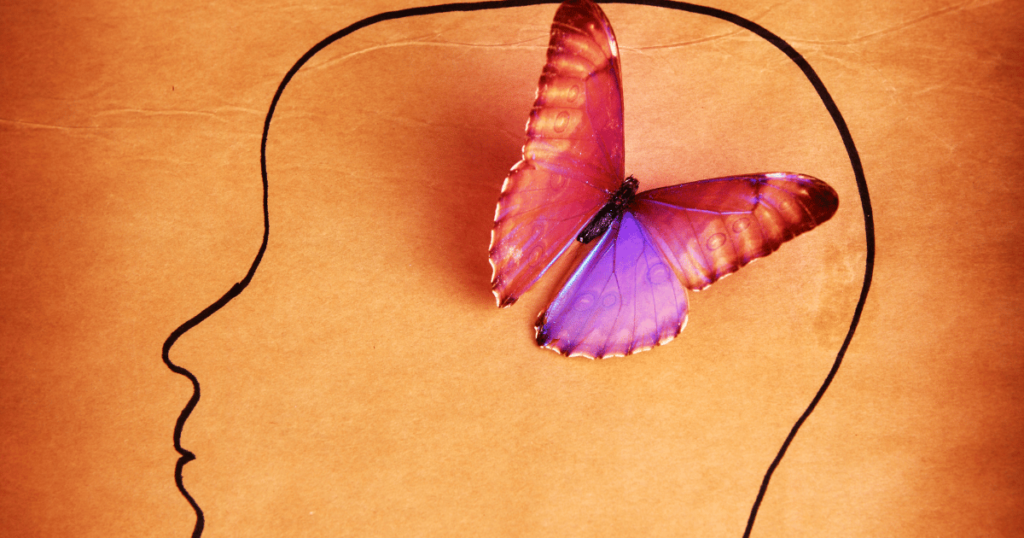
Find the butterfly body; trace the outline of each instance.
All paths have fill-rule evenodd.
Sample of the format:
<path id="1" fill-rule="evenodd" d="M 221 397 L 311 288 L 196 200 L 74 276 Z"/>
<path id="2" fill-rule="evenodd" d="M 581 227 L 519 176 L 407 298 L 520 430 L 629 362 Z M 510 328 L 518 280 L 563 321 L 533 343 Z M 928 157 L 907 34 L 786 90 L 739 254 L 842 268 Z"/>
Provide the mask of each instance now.
<path id="1" fill-rule="evenodd" d="M 628 177 L 612 197 L 597 213 L 580 232 L 576 239 L 579 243 L 587 244 L 605 233 L 612 224 L 621 218 L 622 214 L 634 201 L 639 184 L 636 179 Z"/>
<path id="2" fill-rule="evenodd" d="M 550 304 L 538 317 L 535 334 L 538 344 L 563 354 L 598 358 L 635 353 L 669 341 L 680 333 L 688 317 L 687 289 L 698 291 L 832 217 L 838 206 L 838 196 L 827 184 L 810 176 L 790 173 L 753 174 L 697 181 L 638 193 L 638 180 L 625 177 L 621 75 L 616 38 L 603 12 L 591 0 L 570 0 L 559 6 L 552 29 L 547 59 L 529 122 L 522 160 L 513 167 L 502 188 L 496 211 L 489 258 L 494 270 L 491 286 L 500 307 L 510 306 L 562 257 L 574 241 L 583 244 Z"/>

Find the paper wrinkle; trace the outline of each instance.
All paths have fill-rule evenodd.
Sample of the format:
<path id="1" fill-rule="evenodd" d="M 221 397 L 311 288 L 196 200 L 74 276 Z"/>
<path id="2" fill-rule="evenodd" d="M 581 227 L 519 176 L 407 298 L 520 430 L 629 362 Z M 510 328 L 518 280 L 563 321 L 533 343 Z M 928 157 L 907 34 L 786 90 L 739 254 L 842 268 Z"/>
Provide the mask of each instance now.
<path id="1" fill-rule="evenodd" d="M 236 112 L 247 113 L 257 117 L 261 117 L 265 115 L 265 111 L 234 106 L 229 106 L 225 107 L 220 107 L 210 110 L 200 110 L 168 109 L 164 110 L 152 109 L 131 108 L 113 109 L 100 111 L 94 114 L 95 117 L 114 115 L 131 114 L 137 114 L 147 116 L 170 116 L 177 115 L 211 117 L 221 119 L 225 114 Z"/>
<path id="2" fill-rule="evenodd" d="M 73 131 L 93 129 L 98 129 L 101 127 L 93 126 L 68 126 L 62 125 L 41 123 L 35 122 L 0 118 L 0 125 L 10 125 L 16 127 L 65 131 Z"/>
<path id="3" fill-rule="evenodd" d="M 229 115 L 234 112 L 246 113 L 258 117 L 262 116 L 265 112 L 257 110 L 240 107 L 219 107 L 212 110 L 194 110 L 172 109 L 164 110 L 128 108 L 103 110 L 92 113 L 88 118 L 95 119 L 107 116 L 141 116 L 150 118 L 172 116 L 191 116 L 215 119 L 222 123 L 227 123 L 237 121 Z M 65 125 L 4 118 L 0 118 L 0 125 L 8 125 L 23 128 L 68 131 L 97 130 L 118 127 L 115 125 Z"/>
<path id="4" fill-rule="evenodd" d="M 1024 107 L 1019 103 L 1003 98 L 992 91 L 983 91 L 969 84 L 959 84 L 949 83 L 947 84 L 935 84 L 910 93 L 910 97 L 919 97 L 923 95 L 937 92 L 950 93 L 957 93 L 969 96 L 975 99 L 979 99 L 999 104 L 1012 110 L 1018 116 L 1024 116 Z M 1004 114 L 1007 110 L 1001 110 Z"/>
<path id="5" fill-rule="evenodd" d="M 791 44 L 847 45 L 864 42 L 888 34 L 910 28 L 931 19 L 949 14 L 1001 3 L 1006 0 L 971 0 L 954 5 L 947 6 L 886 28 L 858 36 L 836 40 L 805 40 L 793 37 L 787 37 L 787 41 Z"/>
<path id="6" fill-rule="evenodd" d="M 636 52 L 641 52 L 657 50 L 670 50 L 717 41 L 736 36 L 745 36 L 749 35 L 749 31 L 741 28 L 737 28 L 726 32 L 681 42 L 671 43 L 661 45 L 657 45 L 637 47 L 624 46 L 619 42 L 620 50 Z M 755 16 L 749 17 L 750 21 L 763 25 L 763 19 L 774 10 L 776 6 L 770 6 Z"/>
<path id="7" fill-rule="evenodd" d="M 540 48 L 547 46 L 542 41 L 546 41 L 546 35 L 541 39 L 537 38 L 524 40 L 507 44 L 486 44 L 457 42 L 435 41 L 406 40 L 361 48 L 343 55 L 335 57 L 315 65 L 307 65 L 303 69 L 315 71 L 334 66 L 359 56 L 380 50 L 395 48 L 415 46 L 460 47 L 475 49 L 482 48 L 500 50 L 510 50 Z M 532 45 L 528 43 L 536 43 Z"/>

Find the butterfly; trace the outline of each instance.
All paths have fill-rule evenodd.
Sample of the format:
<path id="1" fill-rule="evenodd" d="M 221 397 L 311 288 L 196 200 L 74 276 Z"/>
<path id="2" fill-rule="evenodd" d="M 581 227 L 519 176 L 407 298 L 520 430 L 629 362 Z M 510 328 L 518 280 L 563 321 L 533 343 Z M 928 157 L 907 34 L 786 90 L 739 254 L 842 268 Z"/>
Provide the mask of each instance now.
<path id="1" fill-rule="evenodd" d="M 607 16 L 592 0 L 567 0 L 557 9 L 537 94 L 528 122 L 522 160 L 515 164 L 504 181 L 496 209 L 488 257 L 493 268 L 492 289 L 499 307 L 510 306 L 572 248 L 576 253 L 551 302 L 536 320 L 536 343 L 564 355 L 600 358 L 633 354 L 670 341 L 682 331 L 688 317 L 687 289 L 698 291 L 833 217 L 838 207 L 838 194 L 828 184 L 807 175 L 788 173 L 753 174 L 696 181 L 637 193 L 638 180 L 625 176 L 622 84 L 618 45 Z"/>

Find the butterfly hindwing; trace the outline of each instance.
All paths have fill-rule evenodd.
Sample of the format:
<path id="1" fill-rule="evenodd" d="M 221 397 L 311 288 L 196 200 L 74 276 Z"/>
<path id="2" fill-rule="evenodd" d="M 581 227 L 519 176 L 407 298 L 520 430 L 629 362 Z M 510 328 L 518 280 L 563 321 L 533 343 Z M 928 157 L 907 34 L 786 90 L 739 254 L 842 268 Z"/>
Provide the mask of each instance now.
<path id="1" fill-rule="evenodd" d="M 563 4 L 556 13 L 547 54 L 548 59 L 540 80 L 537 97 L 527 125 L 527 141 L 523 149 L 523 159 L 513 167 L 503 186 L 496 211 L 489 256 L 493 268 L 492 289 L 500 307 L 510 305 L 536 281 L 565 250 L 579 231 L 622 183 L 624 163 L 621 75 L 616 43 L 610 25 L 601 10 L 591 2 L 574 1 Z"/>
<path id="2" fill-rule="evenodd" d="M 781 244 L 813 228 L 831 218 L 838 206 L 838 196 L 832 188 L 820 180 L 801 174 L 774 173 L 749 175 L 705 180 L 641 192 L 634 201 L 638 219 L 643 223 L 685 287 L 699 291 L 757 258 L 765 256 L 778 249 Z"/>
<path id="3" fill-rule="evenodd" d="M 565 355 L 578 355 L 594 358 L 626 355 L 664 343 L 678 335 L 685 323 L 688 309 L 686 292 L 644 227 L 634 214 L 627 211 L 610 227 L 593 248 L 572 270 L 569 277 L 546 310 L 537 320 L 537 343 Z"/>

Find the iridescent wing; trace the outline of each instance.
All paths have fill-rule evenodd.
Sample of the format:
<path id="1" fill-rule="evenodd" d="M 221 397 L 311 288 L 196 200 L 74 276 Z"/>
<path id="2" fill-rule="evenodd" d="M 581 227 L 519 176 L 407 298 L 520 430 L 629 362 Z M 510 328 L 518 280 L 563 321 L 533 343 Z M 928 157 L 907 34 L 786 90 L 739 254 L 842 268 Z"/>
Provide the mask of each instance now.
<path id="1" fill-rule="evenodd" d="M 830 186 L 810 176 L 786 173 L 771 173 L 704 180 L 639 193 L 634 201 L 637 218 L 650 233 L 651 237 L 686 288 L 699 291 L 757 258 L 765 256 L 778 249 L 781 244 L 823 223 L 833 216 L 838 206 L 838 196 Z"/>
<path id="2" fill-rule="evenodd" d="M 610 227 L 593 248 L 578 264 L 546 310 L 539 316 L 536 327 L 538 344 L 565 355 L 598 358 L 627 355 L 667 342 L 677 336 L 685 324 L 688 308 L 686 293 L 649 233 L 632 212 L 627 211 Z"/>
<path id="3" fill-rule="evenodd" d="M 586 0 L 565 2 L 557 11 L 552 27 L 547 59 L 540 81 L 536 100 L 527 125 L 527 141 L 523 149 L 523 159 L 514 166 L 504 182 L 496 210 L 489 257 L 493 269 L 492 289 L 500 307 L 509 306 L 528 290 L 566 249 L 579 231 L 621 185 L 624 175 L 623 113 L 620 66 L 616 41 L 608 20 L 596 4 Z"/>

